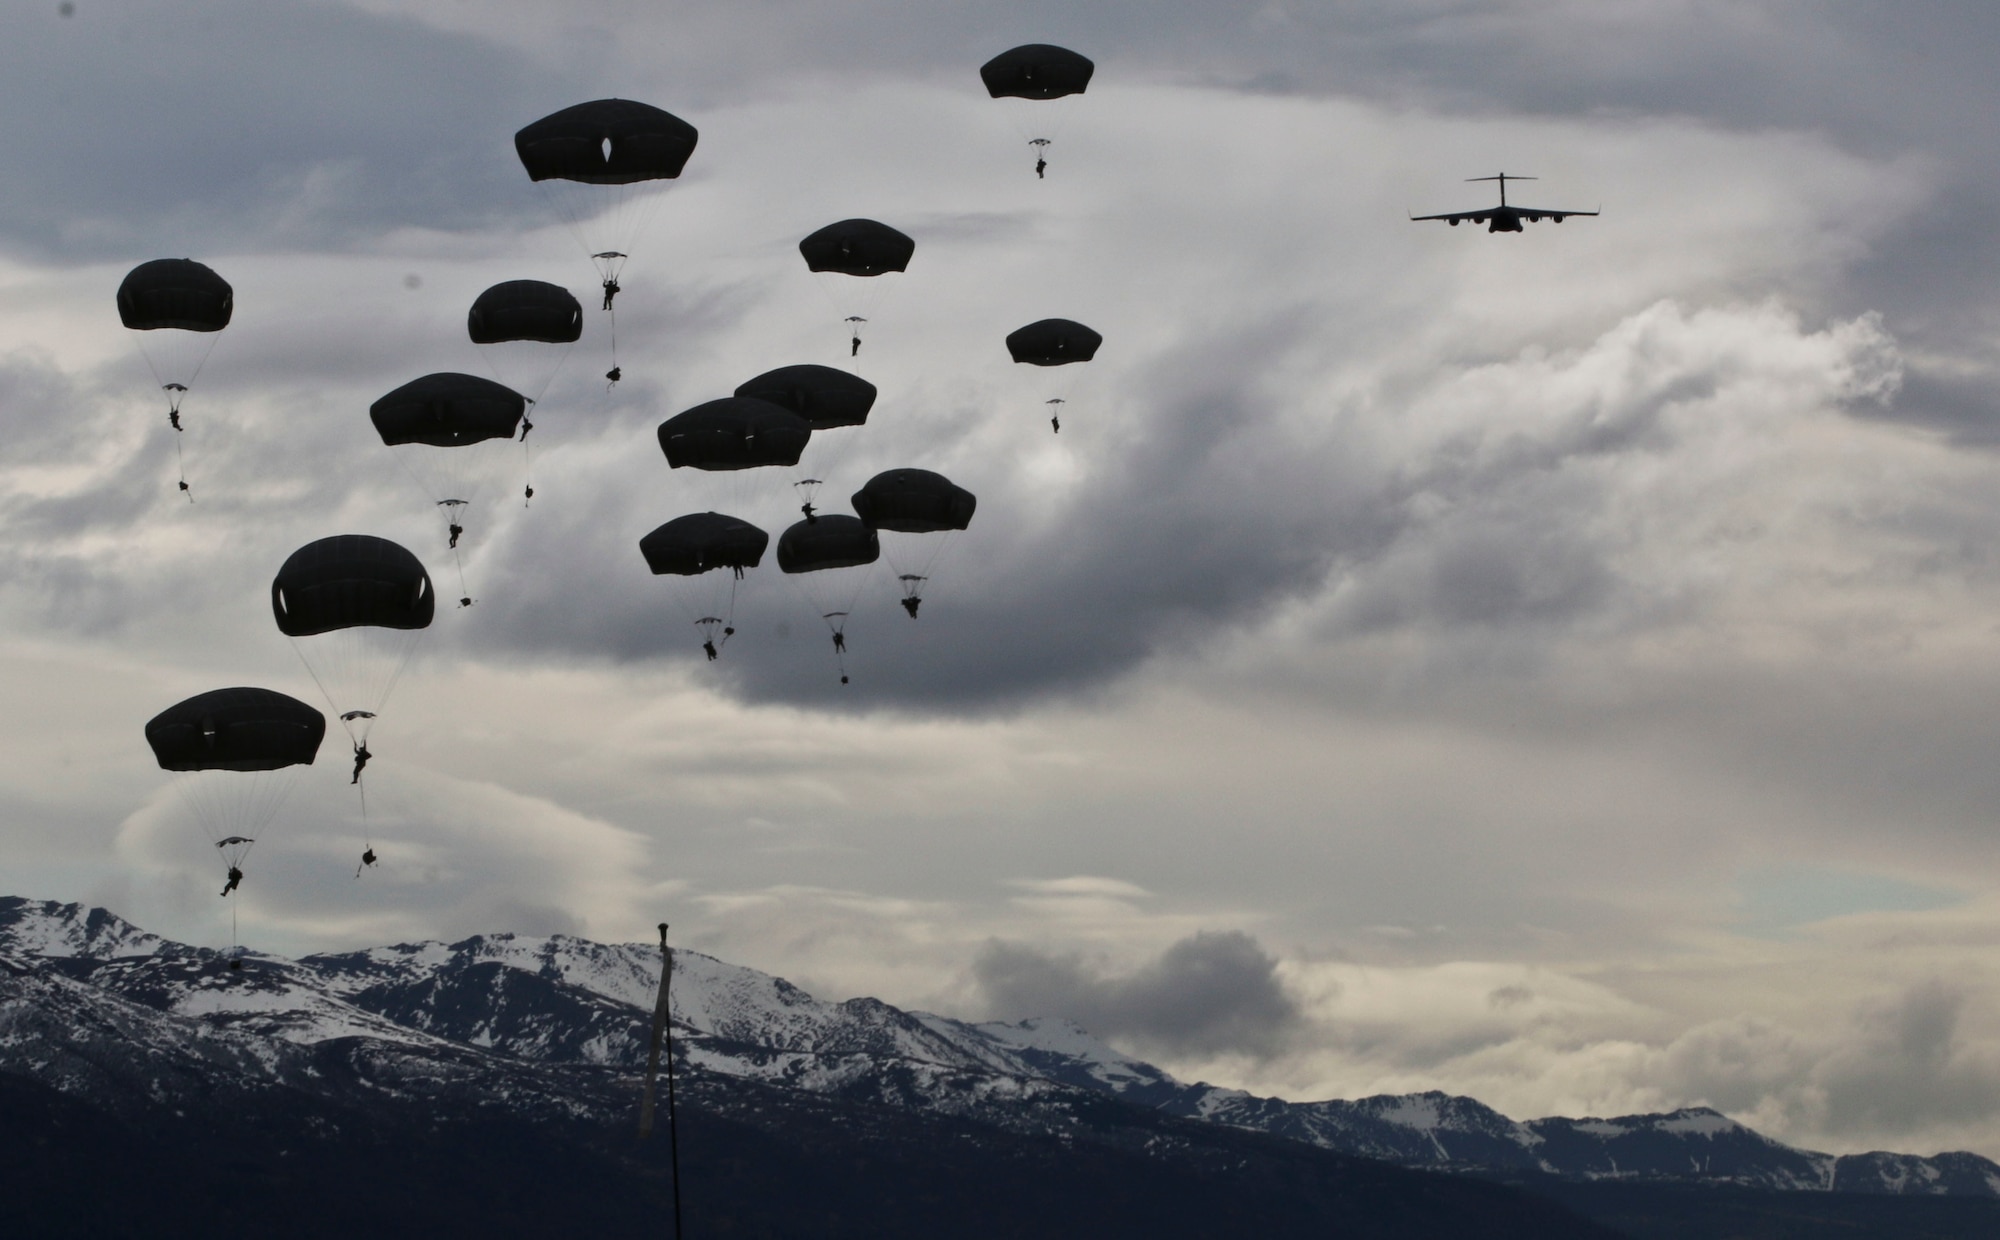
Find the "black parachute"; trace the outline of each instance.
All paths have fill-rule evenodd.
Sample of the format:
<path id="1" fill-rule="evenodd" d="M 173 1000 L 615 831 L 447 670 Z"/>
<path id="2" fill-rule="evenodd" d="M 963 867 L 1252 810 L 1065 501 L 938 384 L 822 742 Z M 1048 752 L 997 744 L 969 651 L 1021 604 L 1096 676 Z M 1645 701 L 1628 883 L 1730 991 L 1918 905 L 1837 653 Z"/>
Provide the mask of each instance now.
<path id="1" fill-rule="evenodd" d="M 533 181 L 558 179 L 598 185 L 620 185 L 679 176 L 697 144 L 698 132 L 692 125 L 656 107 L 631 100 L 605 99 L 572 105 L 520 129 L 513 140 L 521 162 Z"/>
<path id="2" fill-rule="evenodd" d="M 796 413 L 765 400 L 737 396 L 708 401 L 667 419 L 657 429 L 661 449 L 672 468 L 688 467 L 708 471 L 730 471 L 796 464 L 812 435 L 812 426 Z"/>
<path id="3" fill-rule="evenodd" d="M 1000 54 L 981 67 L 980 76 L 991 97 L 1046 100 L 1084 92 L 1094 71 L 1094 62 L 1078 53 L 1058 46 L 1044 44 L 1029 44 L 1016 47 Z"/>
<path id="4" fill-rule="evenodd" d="M 872 529 L 911 533 L 933 533 L 968 528 L 976 507 L 976 496 L 936 472 L 907 468 L 886 471 L 875 476 L 850 498 L 857 518 Z"/>
<path id="5" fill-rule="evenodd" d="M 1045 319 L 1020 328 L 1007 336 L 1005 342 L 1014 362 L 1045 366 L 1058 366 L 1092 360 L 1102 343 L 1101 335 L 1083 324 L 1064 319 Z"/>
<path id="6" fill-rule="evenodd" d="M 280 631 L 295 639 L 359 626 L 413 631 L 430 626 L 435 614 L 435 595 L 428 573 L 415 555 L 393 541 L 369 535 L 351 534 L 322 538 L 295 551 L 283 564 L 271 586 L 273 614 Z"/>
<path id="7" fill-rule="evenodd" d="M 182 402 L 233 315 L 233 290 L 226 280 L 202 263 L 183 258 L 146 261 L 127 273 L 115 296 L 122 324 L 133 331 L 140 350 L 166 398 L 168 423 L 176 433 L 174 442 L 179 466 L 178 488 L 192 503 L 193 495 L 187 478 L 182 440 Z"/>
<path id="8" fill-rule="evenodd" d="M 868 577 L 867 568 L 881 556 L 878 534 L 857 517 L 837 514 L 815 517 L 794 524 L 781 534 L 776 554 L 780 570 L 795 584 L 827 626 L 835 653 L 842 685 L 848 683 L 846 624 L 853 606 Z"/>
<path id="9" fill-rule="evenodd" d="M 219 852 L 227 873 L 221 896 L 232 893 L 243 880 L 242 866 L 256 839 L 274 821 L 293 783 L 297 767 L 313 764 L 326 731 L 326 720 L 317 709 L 284 694 L 262 688 L 238 687 L 210 691 L 182 701 L 157 715 L 145 725 L 145 736 L 160 767 L 173 773 L 175 785 L 204 835 Z"/>
<path id="10" fill-rule="evenodd" d="M 712 511 L 685 515 L 663 524 L 640 540 L 640 549 L 653 574 L 689 579 L 675 584 L 670 592 L 702 637 L 702 648 L 710 661 L 715 661 L 736 631 L 732 622 L 737 589 L 747 570 L 758 566 L 771 539 L 765 531 L 739 518 Z"/>
<path id="11" fill-rule="evenodd" d="M 865 424 L 878 394 L 875 385 L 849 372 L 818 364 L 800 364 L 778 368 L 759 375 L 736 388 L 733 395 L 766 401 L 783 407 L 805 419 L 815 431 Z"/>
<path id="12" fill-rule="evenodd" d="M 465 446 L 491 439 L 513 437 L 527 404 L 520 394 L 493 380 L 455 372 L 429 374 L 399 387 L 372 403 L 369 415 L 385 445 L 420 444 L 439 447 Z"/>
<path id="13" fill-rule="evenodd" d="M 799 521 L 782 533 L 777 550 L 778 565 L 784 574 L 803 574 L 872 564 L 880 557 L 880 544 L 876 532 L 857 517 L 830 513 L 811 521 Z"/>
<path id="14" fill-rule="evenodd" d="M 798 244 L 810 270 L 817 272 L 831 272 L 860 277 L 874 277 L 885 273 L 905 271 L 914 252 L 915 240 L 895 229 L 876 220 L 856 218 L 839 221 L 815 231 Z"/>
<path id="15" fill-rule="evenodd" d="M 435 613 L 435 590 L 422 562 L 401 545 L 375 536 L 352 534 L 323 538 L 296 550 L 282 565 L 270 588 L 276 626 L 288 637 L 350 737 L 356 754 L 355 783 L 368 759 L 367 742 L 372 726 Z"/>
<path id="16" fill-rule="evenodd" d="M 654 575 L 695 576 L 720 568 L 743 570 L 758 566 L 771 538 L 765 531 L 741 519 L 714 512 L 688 514 L 661 525 L 639 541 L 640 550 Z"/>
<path id="17" fill-rule="evenodd" d="M 903 535 L 925 535 L 915 540 L 891 539 L 886 552 L 901 594 L 901 605 L 912 620 L 917 617 L 935 567 L 954 531 L 968 529 L 976 508 L 976 496 L 938 473 L 905 467 L 880 473 L 852 496 L 852 505 L 859 518 L 871 528 Z"/>
<path id="18" fill-rule="evenodd" d="M 204 333 L 218 332 L 229 325 L 233 312 L 233 290 L 229 283 L 207 266 L 192 259 L 156 259 L 141 264 L 128 273 L 117 291 L 117 304 L 123 326 L 136 331 L 171 329 Z"/>
<path id="19" fill-rule="evenodd" d="M 313 763 L 326 731 L 326 720 L 319 710 L 284 694 L 262 688 L 240 687 L 214 690 L 190 698 L 159 713 L 145 725 L 145 736 L 162 770 L 185 772 L 216 770 L 242 772 L 267 771 Z"/>
<path id="20" fill-rule="evenodd" d="M 568 290 L 548 282 L 524 279 L 508 281 L 488 287 L 474 302 L 468 314 L 468 333 L 473 344 L 484 345 L 512 342 L 573 343 L 581 337 L 583 315 L 581 305 Z"/>

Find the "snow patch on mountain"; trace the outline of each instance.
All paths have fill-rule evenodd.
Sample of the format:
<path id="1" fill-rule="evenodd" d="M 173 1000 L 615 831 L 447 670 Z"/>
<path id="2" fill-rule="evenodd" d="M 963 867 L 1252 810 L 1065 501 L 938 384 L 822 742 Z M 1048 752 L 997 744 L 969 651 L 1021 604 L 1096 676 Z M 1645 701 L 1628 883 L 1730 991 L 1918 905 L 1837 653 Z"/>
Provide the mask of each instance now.
<path id="1" fill-rule="evenodd" d="M 27 956 L 108 958 L 154 954 L 167 945 L 167 940 L 142 930 L 105 909 L 46 901 L 32 901 L 19 897 L 0 897 L 0 947 Z"/>
<path id="2" fill-rule="evenodd" d="M 472 1088 L 488 1103 L 573 1114 L 584 1104 L 551 1083 L 547 1071 L 631 1072 L 645 1061 L 662 960 L 658 944 L 599 944 L 571 936 L 480 935 L 452 943 L 423 942 L 286 960 L 251 955 L 235 970 L 223 954 L 167 942 L 97 908 L 0 898 L 0 1071 L 26 1073 L 62 1089 L 93 1090 L 114 1079 L 153 1098 L 215 1086 L 192 1083 L 210 1071 L 219 1082 L 313 1082 L 322 1071 L 367 1077 L 371 1088 Z M 1787 1147 L 1702 1106 L 1660 1115 L 1516 1121 L 1474 1100 L 1438 1092 L 1298 1103 L 1200 1083 L 1188 1084 L 1109 1046 L 1072 1021 L 1056 1018 L 973 1024 L 863 998 L 824 1002 L 779 978 L 695 952 L 675 950 L 671 999 L 676 1060 L 699 1078 L 719 1075 L 812 1095 L 957 1116 L 1008 1129 L 1065 1136 L 1094 1108 L 1131 1106 L 1419 1167 L 1542 1172 L 1570 1179 L 1640 1179 L 1874 1193 L 2000 1195 L 2000 1166 L 1968 1153 L 1836 1157 Z"/>

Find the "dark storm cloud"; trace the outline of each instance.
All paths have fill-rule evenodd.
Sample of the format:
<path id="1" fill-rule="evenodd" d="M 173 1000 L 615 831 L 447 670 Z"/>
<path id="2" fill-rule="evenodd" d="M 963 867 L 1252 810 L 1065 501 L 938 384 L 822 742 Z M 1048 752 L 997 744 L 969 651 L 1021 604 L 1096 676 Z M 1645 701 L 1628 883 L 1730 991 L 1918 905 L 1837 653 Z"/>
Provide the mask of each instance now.
<path id="1" fill-rule="evenodd" d="M 990 941 L 973 963 L 973 975 L 990 1010 L 1011 1020 L 1044 1013 L 1069 1017 L 1101 1037 L 1125 1038 L 1175 1054 L 1278 1053 L 1301 1022 L 1301 1013 L 1276 977 L 1276 961 L 1251 935 L 1233 932 L 1201 932 L 1172 944 L 1157 959 L 1124 976 L 1109 974 L 1075 955 L 1047 953 L 1024 945 Z"/>
<path id="2" fill-rule="evenodd" d="M 37 260 L 174 255 L 226 246 L 233 253 L 272 247 L 338 247 L 400 227 L 453 229 L 540 216 L 530 187 L 511 155 L 511 132 L 577 93 L 522 55 L 474 38 L 331 4 L 262 5 L 246 0 L 206 0 L 168 5 L 100 5 L 61 22 L 40 6 L 12 6 L 0 23 L 0 153 L 0 247 Z"/>
<path id="3" fill-rule="evenodd" d="M 1916 985 L 1868 1014 L 1863 1021 L 1863 1037 L 1821 1068 L 1819 1079 L 1826 1092 L 1829 1125 L 1838 1130 L 1909 1131 L 1945 1120 L 1976 1120 L 1989 1117 L 2000 1102 L 2000 1069 L 1962 1044 L 1960 1029 L 1968 996 L 1962 987 L 1934 980 Z"/>
<path id="4" fill-rule="evenodd" d="M 969 551 L 948 562 L 920 625 L 949 626 L 949 642 L 925 642 L 896 607 L 892 575 L 881 565 L 848 628 L 857 688 L 838 685 L 822 627 L 767 558 L 741 595 L 739 638 L 725 672 L 751 700 L 808 700 L 820 704 L 984 707 L 1091 689 L 1165 647 L 1199 642 L 1289 596 L 1316 588 L 1335 559 L 1376 549 L 1392 536 L 1401 520 L 1327 474 L 1324 463 L 1291 455 L 1269 426 L 1275 400 L 1253 377 L 1259 366 L 1301 343 L 1284 323 L 1261 321 L 1165 356 L 1144 386 L 1145 436 L 1100 445 L 1110 462 L 1081 483 L 1047 533 L 1007 540 L 1019 523 L 1006 515 L 1037 500 L 990 490 L 981 497 L 985 522 L 1001 527 L 980 557 Z M 651 526 L 628 515 L 607 488 L 550 520 L 520 525 L 506 561 L 535 567 L 492 593 L 513 598 L 496 609 L 490 640 L 518 650 L 641 658 L 694 649 L 668 621 L 670 581 L 647 580 L 634 545 Z M 658 492 L 656 524 L 676 514 L 671 497 L 679 483 L 648 444 L 627 463 L 641 493 Z M 772 536 L 797 514 L 780 508 Z"/>

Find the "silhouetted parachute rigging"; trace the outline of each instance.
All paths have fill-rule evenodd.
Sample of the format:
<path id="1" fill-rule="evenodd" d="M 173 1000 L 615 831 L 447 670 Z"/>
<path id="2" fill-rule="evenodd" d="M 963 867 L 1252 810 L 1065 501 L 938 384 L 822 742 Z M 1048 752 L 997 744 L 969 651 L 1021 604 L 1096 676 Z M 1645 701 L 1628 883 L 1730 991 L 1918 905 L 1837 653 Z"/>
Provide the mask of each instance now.
<path id="1" fill-rule="evenodd" d="M 793 483 L 803 512 L 811 517 L 823 481 L 832 474 L 855 436 L 845 434 L 826 438 L 824 431 L 864 425 L 878 394 L 874 384 L 849 372 L 821 365 L 801 364 L 770 370 L 737 387 L 735 396 L 766 400 L 805 418 L 815 433 L 801 459 L 798 479 Z"/>
<path id="2" fill-rule="evenodd" d="M 622 271 L 660 196 L 658 183 L 679 177 L 699 140 L 696 127 L 654 106 L 630 100 L 605 99 L 573 105 L 526 126 L 515 134 L 515 149 L 531 180 L 549 187 L 564 218 L 597 267 L 603 293 L 602 309 L 612 310 Z M 614 325 L 612 380 L 617 375 Z"/>
<path id="3" fill-rule="evenodd" d="M 515 280 L 493 285 L 480 294 L 468 311 L 468 334 L 499 381 L 522 395 L 527 407 L 519 426 L 525 457 L 533 459 L 526 443 L 544 395 L 582 332 L 583 308 L 566 288 L 539 280 Z M 524 480 L 524 501 L 534 498 L 532 474 Z"/>
<path id="4" fill-rule="evenodd" d="M 233 290 L 229 283 L 206 265 L 186 258 L 153 260 L 136 266 L 123 278 L 115 299 L 123 325 L 134 332 L 141 351 L 166 397 L 169 423 L 176 432 L 182 431 L 181 403 L 212 350 L 220 332 L 229 325 L 233 315 Z M 180 471 L 179 488 L 192 498 L 184 467 Z M 184 459 L 177 434 L 177 459 Z"/>
<path id="5" fill-rule="evenodd" d="M 796 582 L 828 628 L 837 657 L 842 685 L 849 682 L 845 664 L 847 619 L 868 577 L 867 569 L 881 556 L 878 534 L 855 516 L 831 514 L 795 523 L 781 534 L 776 555 L 780 571 Z"/>
<path id="6" fill-rule="evenodd" d="M 573 344 L 581 337 L 583 313 L 580 303 L 566 288 L 547 282 L 523 279 L 493 285 L 477 296 L 468 313 L 468 336 L 495 368 L 500 382 L 525 395 L 530 403 L 536 402 Z"/>
<path id="7" fill-rule="evenodd" d="M 487 378 L 445 371 L 424 376 L 385 394 L 370 407 L 370 418 L 385 445 L 402 449 L 396 456 L 444 517 L 449 548 L 456 556 L 472 502 L 504 457 L 504 442 L 512 439 L 525 414 L 526 400 L 518 392 Z"/>
<path id="8" fill-rule="evenodd" d="M 860 324 L 867 322 L 882 294 L 879 283 L 855 287 L 830 277 L 873 278 L 905 271 L 914 253 L 915 243 L 911 237 L 877 220 L 857 218 L 839 221 L 817 230 L 798 243 L 809 270 L 823 277 L 821 282 L 850 331 L 850 357 L 857 356 L 861 343 Z"/>
<path id="9" fill-rule="evenodd" d="M 979 73 L 990 96 L 996 99 L 1028 100 L 1042 105 L 1084 93 L 1094 72 L 1094 62 L 1078 53 L 1052 44 L 1027 44 L 1005 51 L 982 66 Z M 1037 152 L 1036 173 L 1040 178 L 1046 170 L 1046 152 L 1066 117 L 1050 117 L 1046 106 L 1035 109 L 1036 130 L 1031 134 L 1023 124 L 1024 135 Z"/>
<path id="10" fill-rule="evenodd" d="M 1014 362 L 1046 367 L 1063 366 L 1092 360 L 1102 343 L 1101 335 L 1083 324 L 1067 319 L 1045 319 L 1027 325 L 1009 334 L 1005 343 Z M 1060 432 L 1060 412 L 1067 399 L 1058 397 L 1044 401 L 1050 412 L 1053 431 Z"/>
<path id="11" fill-rule="evenodd" d="M 374 722 L 434 615 L 436 599 L 431 580 L 418 558 L 393 541 L 369 535 L 349 534 L 320 539 L 295 551 L 282 565 L 270 588 L 276 626 L 288 637 L 349 735 L 356 755 L 356 783 L 367 758 L 367 741 Z"/>
<path id="12" fill-rule="evenodd" d="M 890 544 L 884 551 L 896 576 L 906 614 L 915 619 L 933 569 L 952 532 L 968 528 L 976 507 L 976 497 L 940 474 L 926 470 L 907 468 L 880 472 L 850 498 L 857 517 L 871 529 L 924 537 Z"/>
<path id="13" fill-rule="evenodd" d="M 746 571 L 759 565 L 770 540 L 768 533 L 741 519 L 714 512 L 688 514 L 661 525 L 640 540 L 639 547 L 652 573 L 690 579 L 675 588 L 674 595 L 702 636 L 704 650 L 712 661 L 733 634 L 733 609 L 737 588 Z"/>
<path id="14" fill-rule="evenodd" d="M 222 894 L 229 894 L 241 878 L 241 864 L 256 839 L 272 822 L 291 788 L 293 767 L 313 764 L 326 730 L 326 721 L 318 710 L 284 694 L 263 688 L 239 687 L 208 691 L 169 707 L 145 724 L 145 737 L 160 767 L 176 774 L 175 784 L 207 839 L 220 851 L 229 876 Z"/>

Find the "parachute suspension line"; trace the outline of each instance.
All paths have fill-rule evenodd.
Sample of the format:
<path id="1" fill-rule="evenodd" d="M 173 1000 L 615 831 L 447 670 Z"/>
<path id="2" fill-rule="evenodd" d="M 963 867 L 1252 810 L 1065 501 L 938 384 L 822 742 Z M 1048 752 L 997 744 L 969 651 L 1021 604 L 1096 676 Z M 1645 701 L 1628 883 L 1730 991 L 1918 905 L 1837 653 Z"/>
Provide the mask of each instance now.
<path id="1" fill-rule="evenodd" d="M 831 611 L 822 614 L 822 619 L 827 625 L 831 635 L 840 675 L 840 683 L 844 685 L 849 683 L 849 676 L 845 665 L 846 643 L 844 628 L 849 613 L 845 611 Z"/>
<path id="2" fill-rule="evenodd" d="M 670 985 L 673 963 L 672 951 L 667 942 L 669 923 L 658 923 L 663 966 L 652 1025 L 638 1135 L 649 1139 L 653 1129 L 655 1087 L 664 1043 L 668 1083 L 667 1100 L 670 1164 L 673 1182 L 674 1236 L 678 1240 L 682 1234 L 680 1180 L 678 1155 L 676 1090 L 671 1038 Z"/>
<path id="3" fill-rule="evenodd" d="M 452 552 L 454 565 L 461 588 L 459 603 L 460 608 L 470 607 L 476 601 L 470 596 L 460 551 L 453 542 Z"/>
<path id="4" fill-rule="evenodd" d="M 183 446 L 178 421 L 178 413 L 173 414 L 174 420 L 176 458 L 178 473 L 178 490 L 186 496 L 191 505 L 194 501 L 186 475 Z"/>
<path id="5" fill-rule="evenodd" d="M 604 308 L 608 313 L 608 317 L 612 365 L 605 375 L 608 392 L 622 377 L 622 368 L 618 362 L 617 347 L 617 331 L 616 312 L 612 303 L 613 297 L 618 288 L 615 279 L 607 279 L 605 286 L 606 292 Z"/>
<path id="6" fill-rule="evenodd" d="M 524 417 L 524 428 L 522 433 L 524 493 L 524 508 L 530 507 L 534 494 L 532 479 L 533 449 L 526 443 L 527 424 Z"/>
<path id="7" fill-rule="evenodd" d="M 357 778 L 355 782 L 358 790 L 364 833 L 364 852 L 355 872 L 355 878 L 358 879 L 365 868 L 375 864 L 376 858 L 372 845 L 372 825 L 370 820 L 366 795 L 366 783 Z"/>

